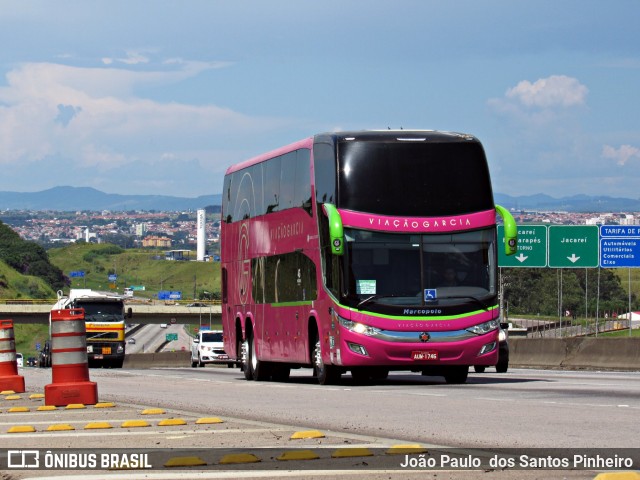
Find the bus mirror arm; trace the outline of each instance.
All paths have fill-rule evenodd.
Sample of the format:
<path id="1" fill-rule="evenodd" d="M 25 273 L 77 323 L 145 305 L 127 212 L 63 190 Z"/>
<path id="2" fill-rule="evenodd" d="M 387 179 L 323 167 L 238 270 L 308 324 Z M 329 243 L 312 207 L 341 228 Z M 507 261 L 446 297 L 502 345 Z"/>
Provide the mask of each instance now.
<path id="1" fill-rule="evenodd" d="M 517 226 L 515 220 L 509 211 L 503 207 L 498 205 L 495 205 L 496 212 L 499 214 L 503 221 L 504 225 L 504 235 L 505 255 L 514 255 L 517 250 Z"/>
<path id="2" fill-rule="evenodd" d="M 344 233 L 343 226 L 340 214 L 335 206 L 329 203 L 325 203 L 322 205 L 325 216 L 327 216 L 329 224 L 329 234 L 332 254 L 340 256 L 344 254 Z"/>

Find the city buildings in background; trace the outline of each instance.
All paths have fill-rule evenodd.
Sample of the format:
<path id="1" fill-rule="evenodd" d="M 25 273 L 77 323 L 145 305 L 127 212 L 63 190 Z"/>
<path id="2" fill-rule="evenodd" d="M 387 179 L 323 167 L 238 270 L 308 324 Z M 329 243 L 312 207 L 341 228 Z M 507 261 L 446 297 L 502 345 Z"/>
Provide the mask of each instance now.
<path id="1" fill-rule="evenodd" d="M 217 256 L 219 237 L 219 213 L 207 214 L 205 210 L 181 212 L 113 212 L 109 211 L 95 212 L 51 212 L 14 210 L 0 212 L 0 220 L 9 226 L 25 240 L 35 241 L 46 246 L 61 245 L 83 241 L 91 243 L 114 243 L 126 248 L 153 248 L 198 250 L 197 260 L 206 261 Z"/>

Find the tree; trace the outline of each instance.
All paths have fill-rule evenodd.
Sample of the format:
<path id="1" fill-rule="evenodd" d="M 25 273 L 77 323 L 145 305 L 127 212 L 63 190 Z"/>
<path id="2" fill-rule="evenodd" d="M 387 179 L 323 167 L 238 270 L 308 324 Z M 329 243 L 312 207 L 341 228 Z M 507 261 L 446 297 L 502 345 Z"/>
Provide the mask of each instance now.
<path id="1" fill-rule="evenodd" d="M 39 277 L 45 280 L 54 290 L 58 290 L 69 284 L 67 279 L 59 268 L 51 264 L 46 251 L 43 247 L 33 242 L 23 240 L 17 233 L 0 221 L 0 259 L 12 268 L 24 275 L 30 275 Z"/>

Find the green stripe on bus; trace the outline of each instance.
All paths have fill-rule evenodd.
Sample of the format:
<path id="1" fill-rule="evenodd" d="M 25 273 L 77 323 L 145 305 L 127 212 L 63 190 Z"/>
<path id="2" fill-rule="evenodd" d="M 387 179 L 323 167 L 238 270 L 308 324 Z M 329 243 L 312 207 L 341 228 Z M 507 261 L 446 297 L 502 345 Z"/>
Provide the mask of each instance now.
<path id="1" fill-rule="evenodd" d="M 454 320 L 468 317 L 489 311 L 499 309 L 499 304 L 491 307 L 486 310 L 478 310 L 457 315 L 445 316 L 403 316 L 387 315 L 370 312 L 364 312 L 369 316 L 386 319 L 402 321 L 424 321 L 447 320 Z M 343 307 L 352 312 L 358 313 L 362 313 L 362 311 L 347 307 Z"/>

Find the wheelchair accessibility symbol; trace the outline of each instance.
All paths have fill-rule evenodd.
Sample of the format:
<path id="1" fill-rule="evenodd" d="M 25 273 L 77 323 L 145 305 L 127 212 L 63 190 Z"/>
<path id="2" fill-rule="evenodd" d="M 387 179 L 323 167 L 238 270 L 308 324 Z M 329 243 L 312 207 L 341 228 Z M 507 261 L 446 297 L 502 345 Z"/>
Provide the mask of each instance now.
<path id="1" fill-rule="evenodd" d="M 424 298 L 425 302 L 432 301 L 437 299 L 437 289 L 425 289 L 424 292 Z"/>

